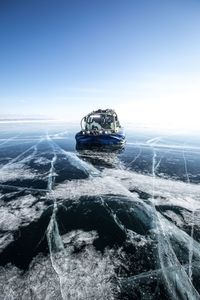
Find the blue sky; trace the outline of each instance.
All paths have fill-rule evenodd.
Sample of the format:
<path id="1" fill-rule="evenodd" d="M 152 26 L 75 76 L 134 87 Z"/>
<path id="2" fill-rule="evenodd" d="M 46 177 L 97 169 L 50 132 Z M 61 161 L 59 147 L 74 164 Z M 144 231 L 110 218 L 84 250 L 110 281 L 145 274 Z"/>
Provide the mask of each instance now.
<path id="1" fill-rule="evenodd" d="M 173 126 L 184 125 L 186 117 L 191 119 L 193 127 L 200 126 L 194 117 L 197 111 L 200 93 L 200 41 L 199 37 L 200 27 L 200 0 L 194 0 L 100 0 L 62 0 L 58 1 L 46 0 L 17 0 L 0 0 L 0 96 L 1 114 L 38 114 L 71 120 L 80 118 L 83 114 L 100 107 L 108 107 L 115 108 L 124 120 Z"/>

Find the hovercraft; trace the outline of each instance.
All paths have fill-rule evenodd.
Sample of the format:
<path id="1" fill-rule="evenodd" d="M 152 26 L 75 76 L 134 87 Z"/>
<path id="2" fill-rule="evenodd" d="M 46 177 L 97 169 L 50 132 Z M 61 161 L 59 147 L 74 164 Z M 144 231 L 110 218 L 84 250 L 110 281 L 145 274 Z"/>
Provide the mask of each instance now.
<path id="1" fill-rule="evenodd" d="M 90 113 L 81 119 L 81 131 L 76 134 L 75 138 L 78 146 L 122 146 L 125 142 L 125 134 L 123 129 L 121 126 L 116 113 L 114 110 L 110 109 L 103 110 L 99 109 Z"/>

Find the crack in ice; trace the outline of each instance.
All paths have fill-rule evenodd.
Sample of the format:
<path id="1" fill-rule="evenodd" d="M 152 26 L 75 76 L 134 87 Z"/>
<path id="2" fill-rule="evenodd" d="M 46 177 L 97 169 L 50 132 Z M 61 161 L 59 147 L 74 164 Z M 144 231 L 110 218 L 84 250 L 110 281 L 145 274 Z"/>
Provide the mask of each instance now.
<path id="1" fill-rule="evenodd" d="M 191 281 L 192 281 L 192 268 L 193 252 L 193 246 L 194 238 L 193 240 L 194 234 L 194 219 L 195 211 L 193 205 L 192 207 L 192 212 L 191 229 L 191 237 L 189 245 L 189 264 L 188 275 Z M 189 183 L 190 185 L 190 179 L 189 177 L 187 163 L 185 155 L 185 149 L 183 149 L 183 156 L 185 171 L 188 185 Z"/>
<path id="2" fill-rule="evenodd" d="M 167 285 L 169 293 L 175 298 L 179 295 L 176 294 L 179 293 L 183 299 L 199 299 L 200 295 L 192 284 L 190 276 L 188 276 L 186 272 L 180 263 L 171 245 L 168 236 L 168 232 L 166 235 L 163 225 L 162 220 L 160 216 L 157 212 L 154 204 L 155 200 L 155 190 L 156 164 L 156 157 L 157 157 L 154 145 L 152 145 L 152 142 L 158 142 L 161 138 L 156 138 L 148 142 L 152 148 L 153 153 L 152 164 L 152 177 L 153 175 L 152 184 L 152 207 L 154 208 L 154 212 L 156 220 L 158 233 L 157 232 L 158 246 L 158 250 L 159 260 L 161 265 L 162 273 Z M 173 272 L 166 272 L 166 268 L 174 266 L 174 264 L 179 267 Z M 189 262 L 189 271 L 191 265 Z"/>

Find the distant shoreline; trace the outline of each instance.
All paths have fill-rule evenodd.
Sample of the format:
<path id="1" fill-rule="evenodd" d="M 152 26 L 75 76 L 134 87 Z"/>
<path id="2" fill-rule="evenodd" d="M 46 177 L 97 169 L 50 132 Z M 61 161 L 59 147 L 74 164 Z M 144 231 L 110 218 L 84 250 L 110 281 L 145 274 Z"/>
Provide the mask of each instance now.
<path id="1" fill-rule="evenodd" d="M 67 120 L 61 119 L 33 119 L 29 118 L 21 119 L 16 119 L 12 118 L 14 119 L 0 119 L 0 124 L 8 124 L 13 123 L 11 124 L 18 123 L 69 123 L 73 125 L 78 124 L 79 124 L 79 121 L 69 121 L 66 119 Z"/>
<path id="2" fill-rule="evenodd" d="M 24 119 L 0 119 L 0 123 L 7 123 L 14 122 L 12 123 L 17 122 L 42 122 L 57 121 L 54 119 L 38 119 L 26 118 Z"/>

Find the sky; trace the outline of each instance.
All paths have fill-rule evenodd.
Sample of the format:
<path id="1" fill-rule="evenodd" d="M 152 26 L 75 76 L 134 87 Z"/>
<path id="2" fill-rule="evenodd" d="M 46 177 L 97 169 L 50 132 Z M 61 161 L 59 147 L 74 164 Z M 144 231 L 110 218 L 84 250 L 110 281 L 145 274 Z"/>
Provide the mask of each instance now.
<path id="1" fill-rule="evenodd" d="M 200 4 L 200 0 L 64 0 L 0 0 L 0 115 L 35 115 L 61 119 L 68 121 L 78 120 L 84 115 L 95 109 L 102 108 L 112 108 L 116 110 L 121 120 L 145 126 L 155 126 L 159 127 L 200 129 L 200 120 L 199 116 L 200 106 Z"/>

